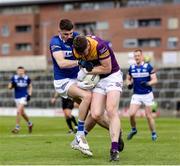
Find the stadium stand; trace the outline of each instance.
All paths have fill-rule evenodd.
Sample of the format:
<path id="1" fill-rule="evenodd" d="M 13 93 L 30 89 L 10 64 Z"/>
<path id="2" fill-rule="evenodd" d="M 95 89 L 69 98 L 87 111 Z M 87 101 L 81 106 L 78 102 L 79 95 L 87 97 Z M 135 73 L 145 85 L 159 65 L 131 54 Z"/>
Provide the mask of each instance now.
<path id="1" fill-rule="evenodd" d="M 158 84 L 155 86 L 154 91 L 155 100 L 158 102 L 159 108 L 159 109 L 169 111 L 173 111 L 177 110 L 177 106 L 180 101 L 180 68 L 161 68 L 163 69 L 158 69 L 157 73 L 158 79 Z M 32 99 L 29 104 L 28 107 L 35 108 L 48 108 L 55 107 L 50 104 L 50 99 L 52 95 L 54 92 L 53 82 L 53 78 L 51 72 L 52 71 L 29 71 L 28 74 L 31 77 L 33 85 L 33 92 Z M 15 105 L 12 96 L 12 91 L 7 90 L 7 85 L 11 76 L 12 76 L 13 72 L 7 71 L 9 72 L 0 72 L 0 99 L 1 97 L 0 107 L 14 107 Z M 128 107 L 130 102 L 130 97 L 132 93 L 133 92 L 129 91 L 124 85 L 123 95 L 122 93 L 122 99 L 120 103 L 120 109 Z M 57 102 L 55 106 L 56 107 L 61 107 L 61 102 Z M 123 68 L 124 78 L 124 80 L 127 72 L 127 70 Z"/>

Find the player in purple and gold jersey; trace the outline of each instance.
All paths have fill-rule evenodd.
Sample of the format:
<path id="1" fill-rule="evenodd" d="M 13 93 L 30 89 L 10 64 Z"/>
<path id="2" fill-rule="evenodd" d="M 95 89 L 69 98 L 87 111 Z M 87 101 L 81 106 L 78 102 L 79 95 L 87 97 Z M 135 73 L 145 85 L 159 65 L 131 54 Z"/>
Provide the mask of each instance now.
<path id="1" fill-rule="evenodd" d="M 16 126 L 12 131 L 12 133 L 16 133 L 15 134 L 19 133 L 20 129 L 20 116 L 22 116 L 25 120 L 27 123 L 29 131 L 30 134 L 32 131 L 33 124 L 32 123 L 27 115 L 24 110 L 24 107 L 30 99 L 32 94 L 32 86 L 31 79 L 25 74 L 25 70 L 24 67 L 20 66 L 17 69 L 17 74 L 14 75 L 11 79 L 10 83 L 8 84 L 8 88 L 11 89 L 15 88 L 14 89 L 15 100 L 17 108 L 16 122 Z"/>
<path id="2" fill-rule="evenodd" d="M 120 121 L 118 112 L 118 108 L 120 100 L 120 95 L 122 91 L 123 80 L 121 71 L 114 54 L 112 50 L 108 45 L 107 42 L 95 36 L 80 36 L 80 35 L 74 38 L 73 45 L 73 53 L 76 59 L 80 60 L 81 66 L 83 67 L 78 74 L 78 79 L 81 80 L 88 74 L 96 74 L 100 75 L 100 80 L 93 90 L 92 89 L 93 95 L 92 93 L 91 109 L 90 107 L 92 117 L 97 121 L 102 115 L 106 109 L 109 120 L 109 129 L 111 140 L 110 161 L 118 161 L 119 159 L 118 140 L 120 132 Z"/>
<path id="3" fill-rule="evenodd" d="M 141 49 L 138 49 L 134 51 L 134 57 L 136 64 L 131 65 L 129 69 L 129 72 L 126 79 L 127 83 L 128 89 L 133 89 L 133 94 L 131 99 L 130 108 L 130 120 L 131 128 L 132 128 L 127 138 L 129 140 L 137 133 L 135 117 L 136 113 L 138 110 L 141 104 L 145 104 L 145 113 L 148 123 L 151 133 L 152 140 L 154 141 L 157 139 L 157 135 L 155 129 L 155 123 L 152 114 L 152 107 L 154 98 L 153 95 L 152 88 L 151 86 L 157 83 L 157 77 L 155 72 L 153 68 L 149 63 L 145 63 L 144 60 L 143 54 Z"/>

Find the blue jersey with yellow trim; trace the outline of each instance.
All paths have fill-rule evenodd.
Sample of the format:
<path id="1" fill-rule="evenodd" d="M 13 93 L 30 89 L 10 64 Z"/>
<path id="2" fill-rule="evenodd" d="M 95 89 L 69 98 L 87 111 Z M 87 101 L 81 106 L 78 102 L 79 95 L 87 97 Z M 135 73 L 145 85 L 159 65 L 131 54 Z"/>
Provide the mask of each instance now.
<path id="1" fill-rule="evenodd" d="M 151 92 L 152 92 L 152 87 L 150 86 L 145 87 L 141 86 L 140 82 L 146 82 L 150 81 L 150 76 L 153 72 L 153 67 L 148 63 L 142 63 L 142 64 L 138 66 L 139 65 L 134 64 L 130 66 L 129 70 L 129 74 L 133 79 L 133 86 L 134 94 L 147 94 Z"/>
<path id="2" fill-rule="evenodd" d="M 19 98 L 26 97 L 28 94 L 28 87 L 31 82 L 31 79 L 26 75 L 23 76 L 15 75 L 11 78 L 11 83 L 12 83 L 16 85 L 14 89 L 15 98 L 17 99 Z"/>
<path id="3" fill-rule="evenodd" d="M 81 59 L 86 60 L 92 62 L 94 66 L 96 66 L 100 65 L 100 60 L 102 60 L 110 57 L 111 59 L 112 69 L 110 73 L 108 74 L 101 74 L 100 77 L 102 78 L 107 76 L 113 73 L 118 71 L 120 68 L 117 62 L 114 54 L 112 50 L 107 42 L 108 41 L 102 40 L 102 39 L 95 36 L 86 36 L 87 39 L 90 45 L 90 50 L 87 56 L 83 56 L 78 54 L 74 48 L 73 51 L 73 55 L 74 55 L 76 59 Z"/>
<path id="4" fill-rule="evenodd" d="M 79 72 L 79 67 L 77 66 L 78 67 L 67 68 L 63 68 L 63 69 L 59 67 L 56 61 L 53 56 L 53 53 L 57 51 L 62 51 L 64 55 L 64 58 L 70 60 L 75 60 L 74 56 L 72 54 L 72 45 L 69 45 L 69 43 L 63 41 L 60 36 L 53 36 L 50 42 L 50 50 L 52 58 L 53 64 L 54 76 L 54 80 L 58 80 L 68 78 L 75 79 L 77 76 L 78 70 Z M 77 36 L 78 34 L 77 32 L 73 32 L 73 37 Z"/>

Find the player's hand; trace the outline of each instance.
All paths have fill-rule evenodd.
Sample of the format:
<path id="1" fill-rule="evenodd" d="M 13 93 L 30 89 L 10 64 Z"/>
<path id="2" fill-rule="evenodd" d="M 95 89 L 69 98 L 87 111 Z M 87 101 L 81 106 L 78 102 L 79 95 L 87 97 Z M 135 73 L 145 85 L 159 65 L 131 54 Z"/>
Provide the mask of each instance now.
<path id="1" fill-rule="evenodd" d="M 141 83 L 140 81 L 140 85 L 143 87 L 148 87 L 149 86 L 148 82 L 142 81 Z"/>
<path id="2" fill-rule="evenodd" d="M 53 97 L 50 102 L 52 103 L 50 104 L 55 104 L 56 103 L 56 99 L 57 98 Z"/>
<path id="3" fill-rule="evenodd" d="M 11 82 L 12 86 L 12 88 L 16 88 L 16 83 L 15 82 Z"/>
<path id="4" fill-rule="evenodd" d="M 133 87 L 133 84 L 129 84 L 128 86 L 127 84 L 127 87 L 130 91 Z"/>
<path id="5" fill-rule="evenodd" d="M 31 95 L 27 95 L 26 99 L 28 103 L 29 100 L 30 102 L 31 96 Z"/>
<path id="6" fill-rule="evenodd" d="M 86 69 L 88 72 L 91 72 L 93 68 L 93 64 L 91 62 L 83 60 L 79 60 L 78 64 L 80 65 L 78 66 L 82 66 L 81 67 Z"/>
<path id="7" fill-rule="evenodd" d="M 82 81 L 83 81 L 83 80 L 87 74 L 87 73 L 86 69 L 83 68 L 82 67 L 78 73 L 77 80 Z"/>

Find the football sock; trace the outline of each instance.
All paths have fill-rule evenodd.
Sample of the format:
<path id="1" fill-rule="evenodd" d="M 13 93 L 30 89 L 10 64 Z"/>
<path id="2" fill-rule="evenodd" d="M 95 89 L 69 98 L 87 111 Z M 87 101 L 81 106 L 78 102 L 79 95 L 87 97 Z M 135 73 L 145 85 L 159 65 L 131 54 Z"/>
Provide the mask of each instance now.
<path id="1" fill-rule="evenodd" d="M 84 121 L 82 121 L 78 120 L 78 129 L 77 134 L 84 135 Z"/>
<path id="2" fill-rule="evenodd" d="M 135 132 L 137 131 L 136 127 L 132 127 L 132 131 Z"/>
<path id="3" fill-rule="evenodd" d="M 156 132 L 154 131 L 153 130 L 152 135 L 156 135 Z"/>
<path id="4" fill-rule="evenodd" d="M 69 129 L 72 130 L 73 130 L 72 123 L 71 122 L 71 118 L 66 118 L 66 122 L 67 124 Z"/>
<path id="5" fill-rule="evenodd" d="M 76 127 L 78 125 L 74 116 L 73 117 L 72 115 L 71 120 L 74 124 Z"/>
<path id="6" fill-rule="evenodd" d="M 33 123 L 29 121 L 28 124 L 28 126 L 31 126 L 32 124 Z"/>
<path id="7" fill-rule="evenodd" d="M 89 131 L 85 130 L 84 131 L 85 136 L 87 136 L 88 132 Z"/>
<path id="8" fill-rule="evenodd" d="M 118 142 L 112 142 L 111 145 L 111 150 L 114 151 L 112 150 L 118 151 L 118 145 L 119 147 Z"/>
<path id="9" fill-rule="evenodd" d="M 17 123 L 15 128 L 17 129 L 20 129 L 20 125 L 18 124 Z"/>

